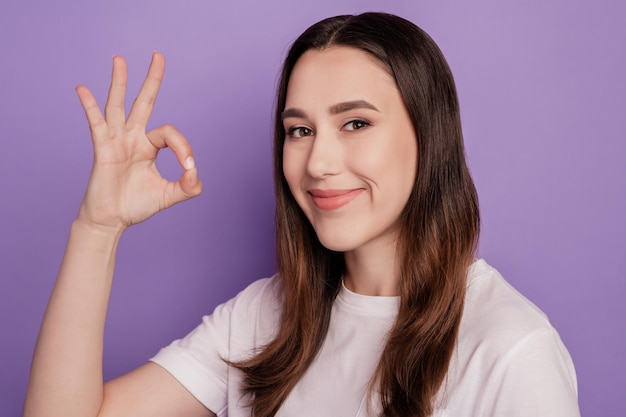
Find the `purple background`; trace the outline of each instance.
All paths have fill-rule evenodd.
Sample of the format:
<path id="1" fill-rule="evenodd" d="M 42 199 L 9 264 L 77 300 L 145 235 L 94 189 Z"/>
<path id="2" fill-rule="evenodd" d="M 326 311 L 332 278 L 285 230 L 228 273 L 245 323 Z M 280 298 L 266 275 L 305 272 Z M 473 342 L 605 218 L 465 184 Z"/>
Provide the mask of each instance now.
<path id="1" fill-rule="evenodd" d="M 571 352 L 577 368 L 582 413 L 586 416 L 625 416 L 623 391 L 626 386 L 626 308 L 620 299 L 624 290 L 626 214 L 625 56 L 626 42 L 625 8 L 620 1 L 566 0 L 511 2 L 482 0 L 308 1 L 121 1 L 29 1 L 0 3 L 0 350 L 0 416 L 20 415 L 31 357 L 42 315 L 61 259 L 68 229 L 80 202 L 91 164 L 91 147 L 86 123 L 73 89 L 76 84 L 86 83 L 104 105 L 113 53 L 127 57 L 130 71 L 129 94 L 136 93 L 154 49 L 164 52 L 168 70 L 151 126 L 173 123 L 191 140 L 205 187 L 202 197 L 174 208 L 127 232 L 122 242 L 107 327 L 105 358 L 106 377 L 113 377 L 144 362 L 162 346 L 192 329 L 204 314 L 255 279 L 273 273 L 273 196 L 271 174 L 271 112 L 278 67 L 289 43 L 311 23 L 331 15 L 376 10 L 395 12 L 423 27 L 435 38 L 448 58 L 458 83 L 468 156 L 480 196 L 483 220 L 480 255 L 500 270 L 508 280 L 548 314 Z M 180 173 L 171 155 L 164 153 L 159 163 L 165 175 L 173 179 Z"/>

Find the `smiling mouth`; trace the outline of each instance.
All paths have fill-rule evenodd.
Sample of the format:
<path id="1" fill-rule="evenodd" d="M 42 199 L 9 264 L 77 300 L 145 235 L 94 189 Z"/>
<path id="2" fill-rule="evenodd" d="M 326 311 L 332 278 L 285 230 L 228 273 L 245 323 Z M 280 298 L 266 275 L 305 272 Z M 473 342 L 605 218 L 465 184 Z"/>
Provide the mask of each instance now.
<path id="1" fill-rule="evenodd" d="M 336 210 L 348 204 L 364 190 L 360 187 L 359 189 L 343 190 L 324 190 L 314 189 L 309 191 L 309 192 L 316 207 L 322 210 Z"/>

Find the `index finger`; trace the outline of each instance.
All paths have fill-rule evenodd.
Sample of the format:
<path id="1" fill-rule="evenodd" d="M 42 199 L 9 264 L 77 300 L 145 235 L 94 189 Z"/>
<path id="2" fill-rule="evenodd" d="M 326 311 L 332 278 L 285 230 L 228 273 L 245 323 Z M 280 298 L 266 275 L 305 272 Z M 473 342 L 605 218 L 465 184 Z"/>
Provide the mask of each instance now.
<path id="1" fill-rule="evenodd" d="M 189 170 L 195 167 L 192 150 L 189 143 L 182 133 L 177 130 L 173 125 L 165 125 L 146 133 L 147 137 L 151 144 L 157 149 L 170 148 L 174 153 L 179 163 L 185 170 Z"/>
<path id="2" fill-rule="evenodd" d="M 158 52 L 154 52 L 152 56 L 152 60 L 145 80 L 138 95 L 133 104 L 126 124 L 128 129 L 137 128 L 145 128 L 154 107 L 164 73 L 165 64 L 163 55 Z"/>

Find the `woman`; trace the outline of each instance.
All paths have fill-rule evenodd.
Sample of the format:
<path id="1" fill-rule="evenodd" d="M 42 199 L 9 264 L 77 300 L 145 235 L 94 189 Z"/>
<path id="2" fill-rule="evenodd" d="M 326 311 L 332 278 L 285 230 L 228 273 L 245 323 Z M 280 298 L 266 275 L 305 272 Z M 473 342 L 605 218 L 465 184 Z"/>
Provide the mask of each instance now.
<path id="1" fill-rule="evenodd" d="M 126 80 L 125 61 L 115 57 L 112 81 L 104 118 L 86 87 L 76 88 L 92 130 L 95 160 L 90 182 L 78 216 L 72 228 L 62 267 L 44 320 L 33 363 L 25 416 L 178 416 L 294 416 L 321 415 L 344 416 L 467 416 L 578 415 L 575 372 L 569 355 L 544 315 L 514 290 L 484 261 L 473 258 L 479 227 L 477 197 L 464 158 L 457 97 L 451 73 L 437 46 L 423 31 L 399 17 L 377 13 L 330 18 L 313 25 L 294 42 L 285 61 L 278 93 L 274 147 L 279 271 L 275 277 L 257 281 L 207 317 L 192 333 L 162 350 L 149 363 L 113 381 L 102 384 L 102 337 L 117 243 L 123 231 L 160 210 L 199 194 L 202 189 L 186 138 L 169 125 L 144 134 L 163 73 L 163 57 L 155 52 L 148 75 L 127 120 L 123 108 Z M 185 171 L 178 182 L 169 183 L 160 177 L 153 162 L 159 149 L 170 146 Z"/>

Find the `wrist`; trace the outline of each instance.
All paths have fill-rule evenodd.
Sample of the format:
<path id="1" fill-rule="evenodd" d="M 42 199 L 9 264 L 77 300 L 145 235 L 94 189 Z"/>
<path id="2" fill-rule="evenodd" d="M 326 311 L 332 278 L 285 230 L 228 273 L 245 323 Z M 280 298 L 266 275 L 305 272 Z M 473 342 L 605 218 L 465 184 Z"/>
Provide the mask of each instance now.
<path id="1" fill-rule="evenodd" d="M 124 228 L 119 228 L 97 224 L 78 218 L 72 222 L 70 230 L 62 270 L 79 268 L 82 272 L 89 271 L 86 276 L 97 276 L 105 271 L 110 271 L 105 275 L 111 278 L 113 274 L 113 270 L 117 250 Z M 98 274 L 94 273 L 97 269 Z M 58 274 L 61 276 L 62 272 Z"/>
<path id="2" fill-rule="evenodd" d="M 107 240 L 112 239 L 116 241 L 120 239 L 127 226 L 122 224 L 116 225 L 109 225 L 97 223 L 84 218 L 80 215 L 72 222 L 71 231 L 73 233 L 77 233 L 83 235 L 88 235 L 97 238 L 101 238 Z"/>

